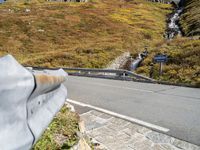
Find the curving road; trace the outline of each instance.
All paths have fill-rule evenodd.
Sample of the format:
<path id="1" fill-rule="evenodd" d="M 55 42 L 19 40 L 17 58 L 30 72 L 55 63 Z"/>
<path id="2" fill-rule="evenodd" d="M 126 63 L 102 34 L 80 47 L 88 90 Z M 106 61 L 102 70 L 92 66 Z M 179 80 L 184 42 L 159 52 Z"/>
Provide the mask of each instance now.
<path id="1" fill-rule="evenodd" d="M 107 110 L 120 115 L 127 116 L 128 120 L 131 118 L 137 119 L 153 125 L 156 125 L 165 129 L 168 129 L 166 134 L 170 135 L 183 140 L 188 141 L 196 145 L 200 145 L 200 89 L 173 86 L 153 84 L 133 82 L 129 81 L 121 81 L 102 79 L 81 77 L 77 77 L 69 76 L 68 81 L 65 82 L 65 86 L 67 87 L 68 91 L 68 97 L 74 101 L 86 104 L 91 108 L 102 108 L 103 110 Z"/>

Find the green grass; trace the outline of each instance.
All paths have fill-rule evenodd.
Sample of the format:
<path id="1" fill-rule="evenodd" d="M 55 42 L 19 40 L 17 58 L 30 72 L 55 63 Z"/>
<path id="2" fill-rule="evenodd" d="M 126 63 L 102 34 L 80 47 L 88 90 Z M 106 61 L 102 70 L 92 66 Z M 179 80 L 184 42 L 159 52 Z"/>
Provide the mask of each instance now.
<path id="1" fill-rule="evenodd" d="M 79 118 L 77 114 L 70 112 L 66 106 L 64 106 L 61 110 L 56 116 L 37 143 L 34 146 L 32 150 L 51 150 L 68 149 L 76 143 L 78 139 L 77 134 L 78 128 L 78 124 Z"/>

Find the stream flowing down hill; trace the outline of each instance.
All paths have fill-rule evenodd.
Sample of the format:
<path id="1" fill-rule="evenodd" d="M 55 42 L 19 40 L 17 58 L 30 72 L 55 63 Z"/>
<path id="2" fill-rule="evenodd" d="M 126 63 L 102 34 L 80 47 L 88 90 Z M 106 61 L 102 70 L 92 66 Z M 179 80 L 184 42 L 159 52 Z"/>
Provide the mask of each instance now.
<path id="1" fill-rule="evenodd" d="M 176 9 L 172 15 L 170 15 L 169 22 L 167 26 L 168 28 L 166 34 L 166 38 L 168 39 L 172 39 L 176 36 L 179 35 L 181 36 L 182 34 L 179 23 L 180 16 L 183 11 L 183 9 L 184 8 L 180 7 Z"/>

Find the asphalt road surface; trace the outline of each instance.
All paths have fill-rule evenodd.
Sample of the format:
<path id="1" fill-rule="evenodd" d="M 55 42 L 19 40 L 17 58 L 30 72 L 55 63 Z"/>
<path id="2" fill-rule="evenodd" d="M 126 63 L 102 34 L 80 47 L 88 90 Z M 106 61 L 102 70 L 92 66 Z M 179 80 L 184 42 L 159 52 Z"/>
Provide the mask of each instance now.
<path id="1" fill-rule="evenodd" d="M 120 114 L 126 116 L 141 120 L 149 123 L 155 125 L 165 128 L 170 130 L 166 134 L 170 135 L 175 137 L 192 143 L 200 146 L 200 89 L 182 87 L 163 85 L 145 83 L 141 83 L 129 81 L 122 81 L 103 79 L 81 77 L 77 77 L 69 76 L 69 77 L 65 84 L 68 90 L 68 98 L 78 102 L 84 103 L 96 107 L 100 108 Z"/>

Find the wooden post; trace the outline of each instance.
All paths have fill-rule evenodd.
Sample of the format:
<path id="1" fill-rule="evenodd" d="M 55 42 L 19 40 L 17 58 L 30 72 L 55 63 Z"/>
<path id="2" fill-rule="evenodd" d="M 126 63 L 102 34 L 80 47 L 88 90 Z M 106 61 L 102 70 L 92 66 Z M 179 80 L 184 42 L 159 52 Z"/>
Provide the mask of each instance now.
<path id="1" fill-rule="evenodd" d="M 163 62 L 160 62 L 159 75 L 160 77 L 162 75 L 163 71 Z"/>

